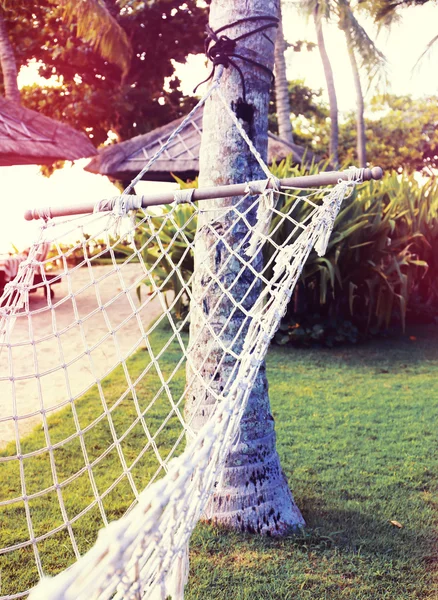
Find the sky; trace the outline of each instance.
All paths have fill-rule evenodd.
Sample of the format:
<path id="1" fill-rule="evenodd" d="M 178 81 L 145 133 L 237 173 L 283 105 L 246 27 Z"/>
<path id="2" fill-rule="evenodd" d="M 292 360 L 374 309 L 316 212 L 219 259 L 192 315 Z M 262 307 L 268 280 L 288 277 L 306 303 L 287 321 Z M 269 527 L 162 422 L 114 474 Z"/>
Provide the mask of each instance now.
<path id="1" fill-rule="evenodd" d="M 1 167 L 0 172 L 0 185 L 3 192 L 1 201 L 7 218 L 0 218 L 0 252 L 10 251 L 12 243 L 21 250 L 29 246 L 35 235 L 36 224 L 24 222 L 22 215 L 28 206 L 56 206 L 88 201 L 92 202 L 117 194 L 116 188 L 104 177 L 85 172 L 82 167 L 88 162 L 86 158 L 73 165 L 69 163 L 49 179 L 43 177 L 39 172 L 39 166 Z M 391 33 L 382 32 L 377 39 L 378 46 L 388 59 L 388 72 L 391 88 L 387 90 L 399 94 L 411 94 L 415 96 L 438 94 L 438 81 L 436 65 L 438 58 L 438 46 L 429 59 L 424 60 L 421 68 L 412 75 L 412 68 L 428 42 L 438 33 L 438 6 L 426 5 L 403 10 L 401 23 L 391 28 Z M 325 28 L 327 50 L 332 61 L 340 111 L 354 110 L 355 100 L 350 68 L 342 34 L 335 26 Z M 296 53 L 291 50 L 287 53 L 288 79 L 304 79 L 311 88 L 325 88 L 325 82 L 318 51 Z M 195 86 L 209 70 L 203 56 L 191 56 L 185 65 L 178 65 L 176 71 L 182 82 L 183 91 L 190 95 Z M 283 12 L 285 38 L 292 43 L 300 39 L 315 41 L 313 26 L 297 16 L 292 7 Z M 21 71 L 19 78 L 20 86 L 37 80 L 35 65 Z M 151 191 L 164 184 L 142 183 L 138 191 Z M 365 28 L 371 32 L 373 27 L 367 23 Z"/>

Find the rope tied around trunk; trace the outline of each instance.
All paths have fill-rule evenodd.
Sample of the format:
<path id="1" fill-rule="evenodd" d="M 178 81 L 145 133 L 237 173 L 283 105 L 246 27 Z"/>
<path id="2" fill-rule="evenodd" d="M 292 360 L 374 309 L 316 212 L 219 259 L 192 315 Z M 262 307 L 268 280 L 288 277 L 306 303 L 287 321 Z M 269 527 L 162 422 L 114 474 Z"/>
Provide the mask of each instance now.
<path id="1" fill-rule="evenodd" d="M 242 85 L 242 98 L 244 103 L 246 103 L 246 89 L 245 80 L 241 69 L 234 59 L 238 59 L 266 71 L 272 80 L 274 78 L 273 71 L 260 62 L 236 52 L 236 47 L 238 42 L 258 33 L 262 33 L 266 39 L 272 43 L 268 36 L 263 32 L 273 27 L 278 29 L 279 23 L 279 18 L 267 15 L 255 16 L 239 19 L 221 27 L 215 31 L 208 24 L 206 28 L 207 36 L 204 43 L 204 49 L 206 57 L 212 62 L 212 70 L 206 79 L 201 82 L 194 88 L 193 93 L 196 93 L 199 86 L 209 81 L 214 77 L 216 68 L 219 64 L 226 68 L 231 65 L 239 74 Z M 224 35 L 217 35 L 222 32 L 235 26 L 250 22 L 258 23 L 262 21 L 266 22 L 253 29 L 234 38 Z"/>

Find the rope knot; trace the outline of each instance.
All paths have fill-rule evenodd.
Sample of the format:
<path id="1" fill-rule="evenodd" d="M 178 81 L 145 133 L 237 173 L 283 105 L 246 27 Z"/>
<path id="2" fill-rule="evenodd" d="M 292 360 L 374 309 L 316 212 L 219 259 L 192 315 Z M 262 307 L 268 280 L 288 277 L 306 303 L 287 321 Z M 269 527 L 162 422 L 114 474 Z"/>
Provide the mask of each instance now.
<path id="1" fill-rule="evenodd" d="M 194 88 L 193 93 L 195 93 L 199 86 L 209 81 L 214 77 L 216 67 L 220 65 L 227 69 L 230 65 L 239 73 L 242 85 L 242 99 L 246 104 L 246 87 L 243 73 L 240 67 L 236 62 L 236 59 L 257 67 L 266 72 L 273 80 L 273 74 L 271 70 L 263 64 L 249 57 L 235 52 L 237 43 L 245 39 L 254 34 L 261 33 L 266 37 L 265 31 L 271 28 L 277 28 L 279 23 L 279 18 L 269 15 L 262 15 L 243 18 L 223 26 L 215 31 L 207 24 L 206 31 L 207 36 L 204 43 L 204 49 L 206 57 L 212 62 L 212 69 L 208 77 Z M 256 22 L 256 29 L 240 34 L 235 38 L 231 38 L 226 35 L 218 35 L 220 32 L 242 24 Z"/>
<path id="2" fill-rule="evenodd" d="M 227 36 L 223 35 L 218 38 L 215 36 L 217 41 L 207 50 L 206 54 L 209 60 L 216 66 L 221 64 L 226 68 L 230 65 L 230 61 L 229 57 L 233 54 L 236 47 L 236 41 L 231 39 Z M 208 31 L 215 35 L 213 31 L 208 27 Z"/>

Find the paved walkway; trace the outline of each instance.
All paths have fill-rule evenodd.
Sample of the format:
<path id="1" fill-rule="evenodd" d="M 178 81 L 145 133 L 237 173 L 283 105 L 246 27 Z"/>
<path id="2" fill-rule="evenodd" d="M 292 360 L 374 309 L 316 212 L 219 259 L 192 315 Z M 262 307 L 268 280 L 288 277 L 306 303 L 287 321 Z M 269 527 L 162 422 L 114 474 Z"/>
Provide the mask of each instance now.
<path id="1" fill-rule="evenodd" d="M 161 313 L 162 309 L 157 299 L 149 303 L 135 315 L 132 308 L 139 306 L 135 284 L 143 278 L 138 264 L 130 264 L 122 267 L 117 274 L 110 265 L 93 267 L 92 273 L 86 268 L 76 269 L 59 284 L 52 286 L 55 293 L 54 304 L 59 303 L 54 310 L 49 310 L 42 289 L 30 296 L 31 318 L 24 314 L 18 316 L 10 336 L 11 348 L 3 347 L 0 356 L 0 448 L 15 437 L 15 425 L 12 416 L 16 414 L 20 437 L 29 432 L 37 425 L 41 425 L 41 409 L 51 412 L 60 408 L 72 398 L 84 393 L 95 380 L 113 369 L 121 356 L 126 357 L 138 345 L 143 345 L 140 320 L 144 328 Z M 107 305 L 104 311 L 100 310 L 99 304 Z M 142 300 L 146 299 L 144 286 Z M 122 289 L 132 287 L 126 293 Z M 73 291 L 75 302 L 70 298 Z M 87 345 L 90 353 L 86 355 Z M 93 279 L 99 283 L 92 284 Z M 32 337 L 36 343 L 31 343 Z"/>

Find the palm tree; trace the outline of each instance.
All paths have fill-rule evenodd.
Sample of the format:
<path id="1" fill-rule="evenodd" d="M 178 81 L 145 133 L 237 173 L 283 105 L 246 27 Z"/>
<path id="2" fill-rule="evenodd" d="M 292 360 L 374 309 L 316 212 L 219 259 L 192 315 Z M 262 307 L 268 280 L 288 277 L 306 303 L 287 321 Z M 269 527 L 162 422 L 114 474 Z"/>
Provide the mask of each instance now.
<path id="1" fill-rule="evenodd" d="M 379 26 L 383 25 L 388 27 L 401 19 L 399 9 L 415 6 L 423 6 L 432 0 L 392 0 L 388 2 L 384 0 L 359 0 L 359 5 L 371 15 Z M 438 33 L 427 44 L 423 52 L 415 63 L 414 68 L 417 67 L 424 57 L 428 54 L 438 41 Z"/>
<path id="2" fill-rule="evenodd" d="M 352 11 L 349 0 L 337 0 L 337 10 L 339 21 L 339 26 L 345 34 L 349 58 L 352 70 L 356 94 L 356 103 L 357 147 L 358 163 L 360 167 L 366 167 L 367 162 L 366 153 L 366 143 L 364 113 L 364 101 L 358 63 L 355 55 L 360 54 L 363 69 L 367 72 L 370 83 L 377 75 L 381 75 L 384 71 L 386 60 L 384 56 L 378 49 L 373 41 L 358 21 Z"/>
<path id="3" fill-rule="evenodd" d="M 241 198 L 208 201 L 205 211 L 198 218 L 198 232 L 202 232 L 195 248 L 195 277 L 192 288 L 194 301 L 191 308 L 190 338 L 193 345 L 187 369 L 189 381 L 196 377 L 186 390 L 186 419 L 197 432 L 211 413 L 216 399 L 205 385 L 205 379 L 217 394 L 225 391 L 236 360 L 223 347 L 240 353 L 248 324 L 244 313 L 253 306 L 261 291 L 260 282 L 247 267 L 241 275 L 241 259 L 248 258 L 238 247 L 248 230 L 244 220 L 235 221 L 230 211 L 225 214 L 217 209 L 234 204 Z M 270 409 L 265 364 L 263 363 L 253 386 L 241 425 L 241 434 L 227 460 L 220 486 L 214 493 L 205 516 L 217 523 L 242 531 L 279 535 L 305 523 L 294 501 L 281 468 L 275 445 L 274 421 Z M 231 124 L 229 115 L 219 98 L 213 95 L 205 106 L 200 161 L 200 185 L 209 186 L 255 180 L 263 176 L 258 165 L 238 131 Z M 266 158 L 270 77 L 268 72 L 241 60 L 239 64 L 246 84 L 247 109 L 256 105 L 257 111 L 248 110 L 241 121 L 259 152 Z M 213 30 L 246 17 L 266 14 L 267 0 L 212 0 L 210 8 L 210 25 Z M 239 42 L 239 54 L 247 54 L 268 68 L 273 68 L 275 28 L 264 31 Z M 220 87 L 230 107 L 236 105 L 242 89 L 238 72 L 230 67 L 224 71 Z M 231 38 L 254 28 L 254 23 L 241 23 L 226 32 Z M 252 261 L 252 268 L 261 271 L 263 258 L 260 251 Z M 277 15 L 279 3 L 270 1 L 269 16 Z M 253 202 L 247 201 L 246 207 L 239 204 L 239 210 L 249 209 Z M 226 247 L 236 248 L 236 255 L 231 256 Z M 247 218 L 255 219 L 254 208 Z M 233 299 L 223 294 L 224 286 Z M 220 370 L 215 371 L 219 361 L 223 361 Z M 223 241 L 216 246 L 218 233 Z M 216 218 L 212 221 L 211 211 L 216 211 Z M 201 299 L 208 285 L 208 294 Z"/>
<path id="4" fill-rule="evenodd" d="M 282 139 L 292 144 L 294 142 L 293 133 L 290 117 L 291 111 L 286 67 L 285 52 L 287 48 L 287 44 L 284 37 L 282 21 L 281 6 L 280 7 L 280 19 L 275 42 L 275 95 L 279 135 Z"/>
<path id="5" fill-rule="evenodd" d="M 305 0 L 305 5 L 308 11 L 312 13 L 315 25 L 317 39 L 317 43 L 321 58 L 327 86 L 327 90 L 329 98 L 329 106 L 331 127 L 330 131 L 329 154 L 334 167 L 337 167 L 339 163 L 338 151 L 339 137 L 338 112 L 337 96 L 335 87 L 332 67 L 326 50 L 323 32 L 322 23 L 323 18 L 328 19 L 330 16 L 330 3 L 324 0 Z"/>
<path id="6" fill-rule="evenodd" d="M 109 11 L 103 0 L 59 0 L 52 10 L 59 11 L 63 19 L 70 25 L 75 24 L 77 29 L 77 35 L 84 41 L 89 43 L 105 59 L 119 66 L 123 74 L 127 73 L 130 64 L 132 49 L 126 33 Z M 6 98 L 20 104 L 20 94 L 17 82 L 17 69 L 15 57 L 9 38 L 3 12 L 5 10 L 12 10 L 19 18 L 20 2 L 11 3 L 6 0 L 0 0 L 0 62 Z"/>
<path id="7" fill-rule="evenodd" d="M 322 26 L 322 18 L 328 20 L 334 13 L 337 17 L 339 26 L 344 32 L 355 85 L 357 106 L 357 143 L 358 161 L 360 166 L 366 166 L 366 146 L 364 116 L 364 101 L 358 64 L 357 55 L 361 56 L 361 65 L 366 71 L 370 81 L 377 75 L 382 74 L 385 63 L 385 57 L 377 48 L 373 41 L 358 21 L 354 15 L 349 0 L 303 0 L 301 4 L 309 15 L 311 11 L 315 22 L 318 47 L 321 55 L 329 98 L 331 124 L 330 149 L 333 163 L 338 164 L 338 118 L 337 99 L 334 85 L 332 68 L 325 47 Z"/>
<path id="8" fill-rule="evenodd" d="M 0 10 L 0 64 L 3 77 L 4 92 L 7 99 L 20 104 L 20 94 L 17 82 L 17 69 L 14 52 L 9 39 L 6 24 L 3 15 L 2 7 Z"/>

